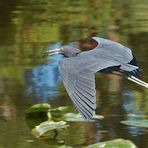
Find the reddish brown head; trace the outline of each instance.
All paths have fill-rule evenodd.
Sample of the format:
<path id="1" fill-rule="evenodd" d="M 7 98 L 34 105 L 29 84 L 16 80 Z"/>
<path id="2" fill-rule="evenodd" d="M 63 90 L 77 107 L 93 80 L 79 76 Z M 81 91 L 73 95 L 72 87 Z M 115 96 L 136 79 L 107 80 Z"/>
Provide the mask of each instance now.
<path id="1" fill-rule="evenodd" d="M 79 45 L 81 50 L 90 50 L 95 48 L 98 44 L 94 39 L 87 39 L 85 40 L 80 40 L 80 44 Z"/>

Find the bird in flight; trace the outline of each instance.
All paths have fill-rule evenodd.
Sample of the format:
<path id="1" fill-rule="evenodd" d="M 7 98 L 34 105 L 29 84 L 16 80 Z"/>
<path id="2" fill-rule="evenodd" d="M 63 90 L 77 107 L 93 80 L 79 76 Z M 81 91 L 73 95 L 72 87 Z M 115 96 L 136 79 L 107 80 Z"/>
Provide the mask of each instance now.
<path id="1" fill-rule="evenodd" d="M 77 109 L 86 121 L 93 119 L 92 118 L 95 114 L 96 104 L 96 100 L 95 77 L 95 72 L 107 73 L 111 73 L 122 76 L 126 76 L 126 78 L 148 89 L 148 84 L 144 82 L 139 79 L 140 71 L 135 57 L 130 49 L 116 42 L 106 39 L 98 37 L 93 37 L 90 39 L 82 42 L 79 47 L 88 51 L 83 51 L 71 45 L 64 46 L 60 48 L 46 51 L 47 55 L 58 54 L 63 54 L 65 58 L 60 62 L 59 67 L 59 72 L 62 77 L 64 85 L 72 101 Z"/>

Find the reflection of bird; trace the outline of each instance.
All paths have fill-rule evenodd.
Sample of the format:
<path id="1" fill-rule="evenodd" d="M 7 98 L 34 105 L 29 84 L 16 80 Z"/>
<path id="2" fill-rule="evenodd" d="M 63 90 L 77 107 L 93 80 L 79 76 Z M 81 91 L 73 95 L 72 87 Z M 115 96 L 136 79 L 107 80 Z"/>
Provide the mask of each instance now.
<path id="1" fill-rule="evenodd" d="M 130 49 L 118 43 L 105 39 L 97 37 L 94 37 L 86 42 L 83 41 L 82 45 L 79 46 L 82 48 L 93 48 L 92 50 L 86 51 L 82 51 L 78 49 L 71 46 L 65 46 L 61 47 L 63 48 L 46 51 L 46 53 L 50 55 L 60 53 L 64 55 L 64 57 L 68 57 L 62 60 L 59 66 L 59 70 L 61 75 L 63 79 L 64 85 L 67 91 L 73 102 L 78 110 L 86 120 L 88 120 L 92 118 L 95 113 L 96 103 L 95 77 L 95 73 L 99 71 L 99 72 L 106 73 L 112 73 L 120 75 L 126 75 L 128 79 L 148 88 L 148 84 L 142 81 L 137 78 L 135 78 L 139 76 L 139 68 L 137 64 L 136 60 L 132 53 Z"/>

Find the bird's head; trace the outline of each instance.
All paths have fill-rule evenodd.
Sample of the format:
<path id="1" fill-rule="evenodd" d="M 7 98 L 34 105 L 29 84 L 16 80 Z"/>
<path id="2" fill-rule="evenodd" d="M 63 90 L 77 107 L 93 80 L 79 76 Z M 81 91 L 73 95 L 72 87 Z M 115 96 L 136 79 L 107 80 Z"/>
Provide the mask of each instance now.
<path id="1" fill-rule="evenodd" d="M 63 47 L 51 50 L 47 50 L 45 53 L 49 55 L 57 54 L 61 54 L 65 56 L 63 57 L 73 57 L 80 53 L 82 51 L 78 49 L 69 45 L 65 45 L 67 46 L 63 46 Z"/>
<path id="2" fill-rule="evenodd" d="M 98 43 L 95 39 L 91 38 L 86 39 L 80 40 L 78 41 L 76 46 L 74 46 L 70 44 L 71 45 L 62 46 L 61 48 L 57 48 L 52 50 L 47 50 L 45 53 L 49 55 L 58 54 L 63 54 L 65 58 L 66 57 L 73 57 L 80 53 L 80 52 L 93 49 L 98 45 Z"/>
<path id="3" fill-rule="evenodd" d="M 79 41 L 80 43 L 79 42 L 80 49 L 85 50 L 90 50 L 96 48 L 98 45 L 98 43 L 95 39 L 91 38 L 87 38 L 89 39 L 84 39 Z"/>

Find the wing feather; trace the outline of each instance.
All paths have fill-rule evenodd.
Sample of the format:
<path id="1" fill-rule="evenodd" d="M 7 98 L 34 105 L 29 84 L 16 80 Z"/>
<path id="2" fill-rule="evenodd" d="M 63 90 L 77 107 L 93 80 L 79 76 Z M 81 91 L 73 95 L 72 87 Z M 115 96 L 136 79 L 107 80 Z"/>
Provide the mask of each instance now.
<path id="1" fill-rule="evenodd" d="M 59 71 L 63 79 L 64 85 L 72 101 L 77 109 L 80 113 L 86 120 L 90 120 L 92 118 L 95 113 L 96 105 L 96 99 L 95 80 L 95 73 L 100 70 L 111 66 L 119 65 L 119 64 L 115 62 L 111 62 L 103 59 L 101 57 L 97 59 L 98 58 L 93 58 L 93 56 L 83 54 L 81 55 L 80 53 L 80 56 L 68 58 L 63 59 L 60 64 L 59 67 Z M 99 64 L 102 63 L 103 65 Z"/>

